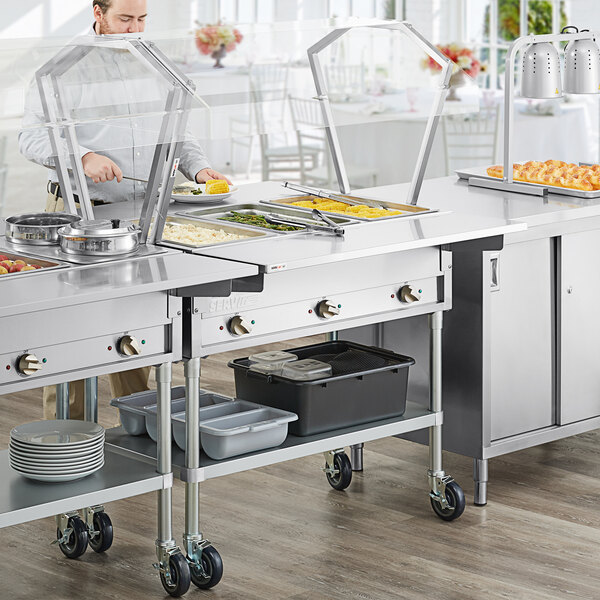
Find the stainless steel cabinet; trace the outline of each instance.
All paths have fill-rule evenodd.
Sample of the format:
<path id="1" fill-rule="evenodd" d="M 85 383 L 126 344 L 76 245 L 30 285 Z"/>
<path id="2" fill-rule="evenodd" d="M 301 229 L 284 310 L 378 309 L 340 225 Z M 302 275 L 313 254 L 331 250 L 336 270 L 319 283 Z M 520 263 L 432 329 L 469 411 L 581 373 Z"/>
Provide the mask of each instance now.
<path id="1" fill-rule="evenodd" d="M 483 396 L 489 395 L 489 439 L 493 441 L 555 424 L 554 349 L 554 257 L 552 240 L 547 238 L 508 245 L 498 254 L 484 253 L 483 258 L 489 262 L 487 268 L 492 269 L 497 261 L 497 274 L 490 273 L 487 286 L 484 277 L 482 293 L 484 308 L 488 305 L 490 314 L 484 314 L 484 355 L 489 347 L 489 354 L 483 362 L 484 381 L 489 381 L 489 388 L 484 384 Z"/>
<path id="2" fill-rule="evenodd" d="M 560 380 L 559 423 L 563 425 L 600 415 L 600 312 L 598 308 L 600 301 L 600 269 L 598 269 L 598 259 L 600 255 L 600 233 L 596 231 L 587 231 L 561 236 L 559 248 L 560 272 L 560 294 L 559 298 L 560 332 L 559 338 L 560 350 Z"/>

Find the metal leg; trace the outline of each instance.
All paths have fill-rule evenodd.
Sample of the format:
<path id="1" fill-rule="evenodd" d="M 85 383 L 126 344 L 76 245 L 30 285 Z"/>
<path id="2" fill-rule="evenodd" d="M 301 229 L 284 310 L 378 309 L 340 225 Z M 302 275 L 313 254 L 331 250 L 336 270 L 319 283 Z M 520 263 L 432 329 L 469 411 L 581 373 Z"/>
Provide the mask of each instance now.
<path id="1" fill-rule="evenodd" d="M 69 384 L 67 383 L 56 384 L 56 418 L 60 420 L 65 419 L 69 419 L 70 414 L 69 395 Z"/>
<path id="2" fill-rule="evenodd" d="M 478 506 L 484 506 L 487 502 L 488 465 L 488 459 L 474 459 L 473 462 L 474 497 L 474 504 Z"/>
<path id="3" fill-rule="evenodd" d="M 97 377 L 85 378 L 84 410 L 84 420 L 96 423 L 98 422 L 98 381 Z"/>
<path id="4" fill-rule="evenodd" d="M 356 472 L 359 471 L 363 471 L 363 450 L 365 444 L 362 443 L 351 446 L 351 460 L 352 470 Z"/>
<path id="5" fill-rule="evenodd" d="M 172 474 L 171 443 L 171 385 L 172 367 L 169 362 L 156 366 L 157 398 L 157 419 L 158 423 L 157 436 L 157 472 L 164 475 Z M 156 541 L 158 561 L 157 568 L 161 571 L 161 576 L 167 584 L 171 583 L 171 572 L 169 564 L 172 556 L 182 552 L 173 538 L 172 531 L 172 487 L 168 485 L 158 491 L 158 537 Z"/>
<path id="6" fill-rule="evenodd" d="M 200 377 L 200 358 L 194 358 L 185 362 L 184 367 L 186 394 L 186 441 L 185 464 L 188 469 L 197 469 L 199 465 L 200 444 L 199 423 L 199 399 Z M 202 536 L 199 531 L 199 482 L 185 482 L 185 520 L 184 547 L 189 558 L 193 558 L 192 543 L 200 540 Z"/>
<path id="7" fill-rule="evenodd" d="M 429 315 L 430 339 L 430 411 L 439 413 L 442 409 L 442 336 L 443 313 L 440 311 Z M 435 479 L 443 478 L 445 474 L 442 467 L 442 428 L 440 424 L 429 428 L 429 477 L 434 483 L 432 489 L 436 491 Z"/>

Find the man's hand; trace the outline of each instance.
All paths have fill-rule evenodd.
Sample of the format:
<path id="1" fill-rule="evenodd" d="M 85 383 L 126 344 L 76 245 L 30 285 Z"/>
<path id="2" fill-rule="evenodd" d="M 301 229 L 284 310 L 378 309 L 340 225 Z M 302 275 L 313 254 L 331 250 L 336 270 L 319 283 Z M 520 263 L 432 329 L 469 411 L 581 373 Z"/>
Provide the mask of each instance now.
<path id="1" fill-rule="evenodd" d="M 226 176 L 215 170 L 210 168 L 206 168 L 201 170 L 197 173 L 195 178 L 197 183 L 204 183 L 209 180 L 213 179 L 220 180 L 225 180 L 230 186 L 232 183 Z"/>
<path id="2" fill-rule="evenodd" d="M 117 182 L 121 182 L 123 175 L 121 169 L 113 161 L 106 157 L 93 152 L 89 152 L 82 157 L 82 162 L 85 175 L 90 178 L 95 183 L 110 181 L 116 178 Z"/>

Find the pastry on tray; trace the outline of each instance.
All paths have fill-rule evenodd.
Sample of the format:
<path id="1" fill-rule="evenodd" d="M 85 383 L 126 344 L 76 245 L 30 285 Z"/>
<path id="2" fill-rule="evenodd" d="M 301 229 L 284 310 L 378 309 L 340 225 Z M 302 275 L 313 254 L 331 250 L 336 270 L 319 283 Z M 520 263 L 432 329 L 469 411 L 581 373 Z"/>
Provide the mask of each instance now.
<path id="1" fill-rule="evenodd" d="M 513 167 L 513 180 L 572 189 L 583 191 L 589 191 L 600 190 L 600 165 L 596 164 L 587 166 L 581 166 L 556 160 L 548 160 L 544 162 L 530 161 L 523 164 L 515 163 Z M 489 176 L 499 178 L 503 177 L 503 166 L 491 166 L 486 170 Z"/>

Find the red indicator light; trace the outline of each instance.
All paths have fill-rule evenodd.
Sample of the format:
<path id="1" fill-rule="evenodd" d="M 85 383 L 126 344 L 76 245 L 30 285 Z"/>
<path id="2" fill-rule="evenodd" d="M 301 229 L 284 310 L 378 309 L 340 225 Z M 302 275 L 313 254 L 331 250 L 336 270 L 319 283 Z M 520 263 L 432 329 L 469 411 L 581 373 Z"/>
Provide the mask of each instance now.
<path id="1" fill-rule="evenodd" d="M 219 328 L 221 331 L 224 330 L 224 326 L 220 326 Z"/>
<path id="2" fill-rule="evenodd" d="M 312 314 L 313 312 L 312 308 L 311 310 L 310 308 L 308 311 L 309 314 Z"/>
<path id="3" fill-rule="evenodd" d="M 107 349 L 108 351 L 112 351 L 113 347 L 112 349 L 112 346 L 108 346 Z"/>
<path id="4" fill-rule="evenodd" d="M 391 294 L 391 297 L 392 299 L 395 298 L 395 294 Z"/>
<path id="5" fill-rule="evenodd" d="M 10 365 L 6 365 L 6 370 L 10 370 L 11 368 L 11 366 Z"/>

